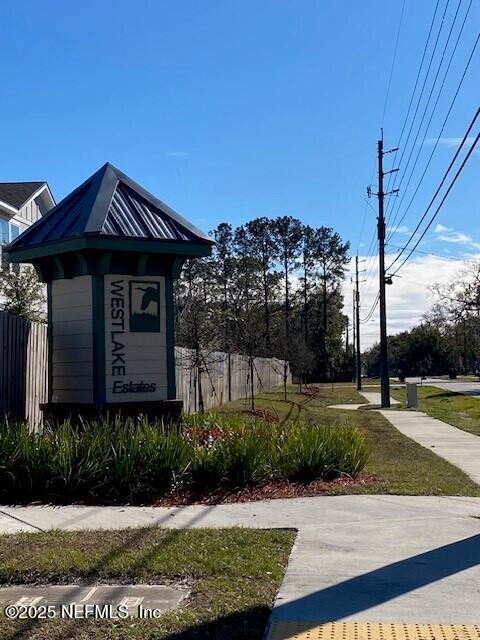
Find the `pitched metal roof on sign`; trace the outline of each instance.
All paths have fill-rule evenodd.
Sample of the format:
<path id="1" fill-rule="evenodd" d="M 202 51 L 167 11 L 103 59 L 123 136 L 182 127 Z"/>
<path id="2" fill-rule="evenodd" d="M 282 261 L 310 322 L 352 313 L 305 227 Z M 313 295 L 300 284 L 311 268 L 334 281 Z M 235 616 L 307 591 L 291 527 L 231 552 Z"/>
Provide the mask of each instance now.
<path id="1" fill-rule="evenodd" d="M 194 234 L 183 227 L 165 213 L 153 206 L 123 183 L 119 183 L 114 193 L 101 233 L 114 236 L 122 235 L 130 237 L 146 237 L 159 239 L 188 241 L 194 239 Z"/>
<path id="2" fill-rule="evenodd" d="M 43 186 L 47 183 L 43 182 L 0 182 L 0 201 L 1 201 L 13 207 L 18 210 Z"/>
<path id="3" fill-rule="evenodd" d="M 156 198 L 112 165 L 108 163 L 49 211 L 48 215 L 36 222 L 7 247 L 9 251 L 84 237 L 117 238 L 131 238 L 201 244 L 214 244 L 211 239 L 164 203 Z"/>

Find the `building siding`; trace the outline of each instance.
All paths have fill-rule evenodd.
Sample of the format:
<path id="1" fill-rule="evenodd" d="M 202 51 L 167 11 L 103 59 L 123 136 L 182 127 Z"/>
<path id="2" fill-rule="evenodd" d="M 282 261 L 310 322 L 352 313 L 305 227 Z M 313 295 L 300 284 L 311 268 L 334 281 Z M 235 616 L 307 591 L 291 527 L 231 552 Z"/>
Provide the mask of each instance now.
<path id="1" fill-rule="evenodd" d="M 93 402 L 93 349 L 92 326 L 92 283 L 91 276 L 82 276 L 66 280 L 57 280 L 52 282 L 52 402 L 71 402 L 88 403 Z"/>

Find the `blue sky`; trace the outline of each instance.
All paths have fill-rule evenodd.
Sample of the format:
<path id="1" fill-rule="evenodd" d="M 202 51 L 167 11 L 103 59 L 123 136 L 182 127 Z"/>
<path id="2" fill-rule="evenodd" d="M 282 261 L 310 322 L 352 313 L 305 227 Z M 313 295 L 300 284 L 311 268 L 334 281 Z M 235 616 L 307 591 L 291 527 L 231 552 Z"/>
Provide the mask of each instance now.
<path id="1" fill-rule="evenodd" d="M 77 2 L 6 0 L 0 6 L 2 94 L 0 109 L 2 128 L 1 180 L 47 179 L 59 200 L 107 160 L 114 164 L 207 231 L 223 220 L 238 224 L 254 216 L 292 214 L 313 225 L 333 225 L 353 246 L 365 252 L 374 228 L 374 214 L 363 202 L 374 161 L 402 0 L 349 0 L 343 3 L 334 0 L 150 1 L 92 1 Z M 393 79 L 384 122 L 386 148 L 396 144 L 408 103 L 436 0 L 406 0 Z M 480 241 L 478 182 L 480 154 L 475 154 L 437 221 L 450 231 L 431 233 L 422 248 L 443 254 L 462 255 Z M 480 1 L 474 1 L 428 136 L 435 138 L 476 36 L 480 17 Z M 480 58 L 478 51 L 443 136 L 450 139 L 462 136 L 477 107 Z M 451 141 L 440 144 L 419 195 L 393 242 L 400 245 L 427 202 L 452 154 Z M 449 26 L 459 0 L 451 0 L 444 23 Z M 462 0 L 460 18 L 466 10 L 469 0 Z M 432 149 L 426 144 L 422 150 L 422 158 Z"/>

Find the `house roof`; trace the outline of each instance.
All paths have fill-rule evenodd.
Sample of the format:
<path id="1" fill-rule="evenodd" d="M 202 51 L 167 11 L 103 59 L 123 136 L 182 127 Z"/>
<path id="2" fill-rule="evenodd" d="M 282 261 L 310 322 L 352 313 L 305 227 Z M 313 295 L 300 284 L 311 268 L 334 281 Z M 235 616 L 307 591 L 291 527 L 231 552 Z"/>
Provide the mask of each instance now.
<path id="1" fill-rule="evenodd" d="M 43 186 L 46 185 L 46 182 L 0 182 L 0 201 L 1 201 L 13 207 L 18 210 Z"/>
<path id="2" fill-rule="evenodd" d="M 201 244 L 210 246 L 214 243 L 209 237 L 189 222 L 112 165 L 107 163 L 53 208 L 46 215 L 31 226 L 9 245 L 8 252 L 12 254 L 19 251 L 54 243 L 62 243 L 82 239 L 140 239 L 165 243 Z"/>

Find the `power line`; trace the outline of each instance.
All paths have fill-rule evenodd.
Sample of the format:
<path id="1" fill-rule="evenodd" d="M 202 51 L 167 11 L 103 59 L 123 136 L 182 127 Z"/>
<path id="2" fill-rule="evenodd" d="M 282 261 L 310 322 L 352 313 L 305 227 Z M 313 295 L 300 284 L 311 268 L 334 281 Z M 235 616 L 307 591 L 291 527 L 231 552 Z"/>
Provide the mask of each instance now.
<path id="1" fill-rule="evenodd" d="M 411 121 L 406 140 L 402 146 L 402 151 L 398 165 L 401 166 L 405 154 L 408 147 L 408 145 L 413 128 L 422 99 L 423 95 L 433 62 L 444 23 L 450 0 L 447 0 L 444 9 L 441 20 L 430 57 L 430 58 L 423 82 L 418 98 L 413 116 Z M 393 187 L 395 187 L 398 173 L 393 178 Z M 387 185 L 387 190 L 390 190 L 390 185 Z M 403 174 L 400 183 L 400 185 L 403 179 Z M 389 206 L 387 203 L 387 211 Z"/>
<path id="2" fill-rule="evenodd" d="M 398 186 L 401 187 L 405 178 L 408 167 L 409 168 L 416 145 L 433 95 L 448 46 L 458 15 L 463 0 L 459 0 L 457 6 L 443 49 L 436 71 L 423 111 L 421 118 L 416 131 L 400 181 Z M 403 190 L 406 193 L 410 184 L 416 164 L 416 161 L 410 173 L 407 183 Z M 431 118 L 426 130 L 425 136 L 434 113 L 443 88 L 443 84 L 440 89 L 439 95 L 433 109 Z M 389 216 L 390 220 L 398 200 L 393 203 Z M 435 52 L 438 41 L 438 37 L 432 54 L 431 63 L 433 62 Z M 439 36 L 443 26 L 444 21 L 443 18 L 438 35 Z M 430 63 L 427 74 L 430 71 L 431 65 Z M 448 5 L 448 1 L 445 8 L 446 12 Z M 405 196 L 403 194 L 402 203 Z M 399 165 L 403 159 L 401 158 Z M 425 86 L 425 82 L 424 84 L 422 91 Z"/>
<path id="3" fill-rule="evenodd" d="M 385 98 L 381 121 L 383 125 L 389 98 L 391 85 L 397 56 L 398 51 L 398 47 L 403 20 L 406 2 L 403 0 L 396 36 L 390 71 Z M 366 270 L 367 274 L 369 272 L 374 264 L 374 260 L 376 252 L 376 247 L 377 239 L 375 229 L 374 231 L 366 255 L 368 262 Z M 357 247 L 357 255 L 365 224 L 367 211 L 365 206 L 361 230 Z M 375 162 L 373 162 L 369 184 L 372 182 L 375 168 Z M 437 6 L 435 10 L 434 17 L 435 17 L 438 6 L 440 0 L 437 0 Z M 433 27 L 433 19 L 430 28 L 430 33 Z M 366 203 L 373 209 L 366 199 L 365 198 Z M 423 57 L 425 56 L 426 48 L 425 46 Z M 418 73 L 415 88 L 418 81 Z M 374 209 L 375 214 L 377 213 Z"/>
<path id="4" fill-rule="evenodd" d="M 367 286 L 364 295 L 368 296 L 372 288 L 374 281 L 374 276 L 376 269 L 376 262 L 378 251 L 378 239 L 379 238 L 375 237 L 374 252 L 367 261 L 367 265 L 365 271 L 365 279 L 367 282 Z"/>
<path id="5" fill-rule="evenodd" d="M 433 16 L 430 25 L 429 30 L 419 66 L 410 99 L 406 115 L 403 123 L 398 141 L 396 146 L 400 147 L 401 142 L 410 113 L 416 91 L 420 77 L 421 72 L 430 40 L 438 9 L 440 0 L 437 0 Z M 390 174 L 387 185 L 387 192 L 390 188 L 390 184 L 392 176 Z M 395 164 L 398 151 L 394 155 L 393 163 Z"/>
<path id="6" fill-rule="evenodd" d="M 431 219 L 430 221 L 411 251 L 392 275 L 395 276 L 408 260 L 420 243 L 435 219 L 450 192 L 468 160 L 473 152 L 480 138 L 480 131 L 476 137 L 463 161 L 453 179 Z M 477 116 L 480 111 L 480 109 L 478 109 Z"/>
<path id="7" fill-rule="evenodd" d="M 448 176 L 448 175 L 467 139 L 469 134 L 475 123 L 480 113 L 480 107 L 476 113 L 469 126 L 446 171 L 427 208 L 418 223 L 415 229 L 402 249 L 388 268 L 387 271 L 391 269 L 394 264 L 399 260 L 401 256 L 406 250 L 427 215 L 443 185 Z"/>
<path id="8" fill-rule="evenodd" d="M 415 249 L 415 253 L 418 253 L 429 256 L 432 256 L 457 262 L 467 263 L 475 265 L 480 265 L 480 262 L 469 260 L 465 258 L 450 256 L 429 251 L 419 250 L 421 249 Z M 385 245 L 397 250 L 401 250 L 401 247 L 394 245 L 390 243 L 386 243 Z"/>
<path id="9" fill-rule="evenodd" d="M 406 185 L 403 190 L 403 193 L 398 203 L 397 210 L 393 218 L 391 225 L 393 227 L 406 196 L 425 141 L 445 84 L 453 60 L 468 16 L 472 5 L 473 0 L 471 0 L 466 12 L 455 43 L 446 69 L 432 110 L 420 144 L 419 144 L 416 156 Z M 438 140 L 441 136 L 456 99 L 457 95 L 467 71 L 479 39 L 477 39 L 462 76 L 457 90 L 453 98 L 435 145 L 428 161 L 408 205 L 401 218 L 398 225 L 403 221 L 422 183 L 427 170 L 438 144 Z M 412 152 L 415 147 L 423 120 L 423 117 L 412 147 Z M 442 59 L 438 68 L 436 77 L 430 95 L 431 96 L 443 59 L 443 54 Z M 452 30 L 451 28 L 446 45 L 447 47 Z M 395 202 L 390 213 L 392 215 L 395 208 Z M 452 25 L 452 29 L 457 16 L 456 14 Z M 412 157 L 410 153 L 409 160 Z"/>
<path id="10" fill-rule="evenodd" d="M 479 32 L 475 41 L 469 57 L 450 105 L 432 149 L 432 151 L 429 157 L 419 181 L 411 198 L 403 214 L 397 224 L 397 227 L 401 225 L 407 214 L 422 183 L 437 148 L 437 147 L 457 98 L 478 44 L 480 40 L 480 32 Z M 394 230 L 390 235 L 388 239 L 392 238 L 395 232 Z M 395 223 L 396 215 L 395 216 L 391 226 Z M 403 200 L 403 196 L 398 207 L 400 207 Z M 455 47 L 458 43 L 458 38 Z M 452 59 L 451 59 L 449 65 L 449 67 Z"/>
<path id="11" fill-rule="evenodd" d="M 392 80 L 396 61 L 401 30 L 405 9 L 405 0 L 403 0 L 396 36 L 392 61 L 388 82 L 381 121 L 383 126 L 384 121 L 389 99 Z M 377 235 L 374 231 L 367 253 L 367 266 L 366 270 L 368 283 L 367 290 L 369 293 L 371 286 L 371 281 L 368 277 L 375 265 L 375 257 L 378 240 Z M 439 4 L 439 0 L 437 0 L 435 11 L 430 27 L 428 38 L 423 53 L 421 66 L 418 71 L 414 89 L 410 100 L 410 104 L 408 109 L 407 118 L 410 110 L 416 88 L 419 80 L 420 72 L 426 52 Z M 365 223 L 366 217 L 366 209 L 365 207 L 361 232 L 359 237 L 361 237 Z M 370 183 L 372 182 L 374 169 L 372 169 L 372 175 L 370 179 Z M 406 125 L 406 119 L 402 131 Z"/>
<path id="12" fill-rule="evenodd" d="M 383 127 L 384 120 L 388 103 L 390 92 L 391 84 L 393 76 L 397 54 L 398 49 L 399 39 L 404 14 L 405 6 L 405 0 L 403 0 L 401 12 L 395 40 L 394 50 L 391 67 L 388 81 L 387 86 L 387 90 L 384 105 L 381 121 L 381 126 Z"/>
<path id="13" fill-rule="evenodd" d="M 370 309 L 365 318 L 360 320 L 360 324 L 364 324 L 369 321 L 372 317 L 378 305 L 380 297 L 380 292 L 378 292 L 374 301 Z"/>

